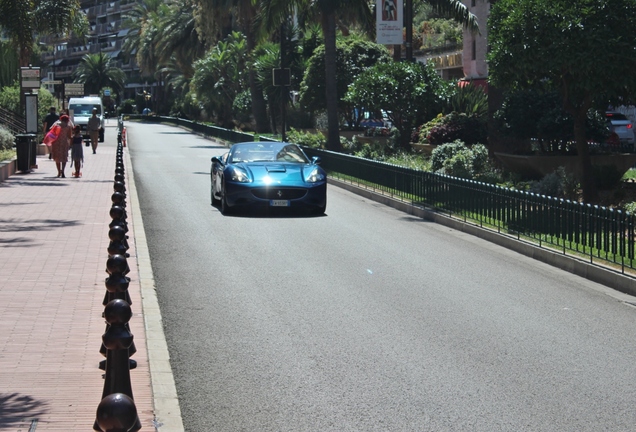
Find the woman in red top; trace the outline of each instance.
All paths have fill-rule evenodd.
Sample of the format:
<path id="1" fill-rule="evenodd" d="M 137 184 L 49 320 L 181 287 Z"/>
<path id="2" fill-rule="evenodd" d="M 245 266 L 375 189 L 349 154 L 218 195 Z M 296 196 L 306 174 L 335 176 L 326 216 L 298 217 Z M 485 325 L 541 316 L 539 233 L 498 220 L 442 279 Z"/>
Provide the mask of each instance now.
<path id="1" fill-rule="evenodd" d="M 56 139 L 52 142 L 51 149 L 51 153 L 56 165 L 58 172 L 57 177 L 65 178 L 64 170 L 68 159 L 68 154 L 72 136 L 72 128 L 69 123 L 69 115 L 62 115 L 60 118 L 60 131 Z"/>

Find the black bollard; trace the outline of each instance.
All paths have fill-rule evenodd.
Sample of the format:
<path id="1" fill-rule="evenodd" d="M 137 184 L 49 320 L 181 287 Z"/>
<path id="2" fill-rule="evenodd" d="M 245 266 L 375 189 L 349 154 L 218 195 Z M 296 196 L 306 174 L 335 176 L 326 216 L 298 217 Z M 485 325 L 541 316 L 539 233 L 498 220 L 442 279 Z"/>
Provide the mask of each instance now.
<path id="1" fill-rule="evenodd" d="M 116 254 L 109 256 L 106 265 L 106 271 L 110 276 L 105 280 L 107 291 L 103 303 L 105 305 L 115 298 L 120 298 L 128 302 L 128 304 L 132 304 L 128 291 L 128 283 L 131 279 L 125 276 L 130 270 L 125 255 Z M 121 293 L 118 295 L 115 293 Z"/>
<path id="2" fill-rule="evenodd" d="M 113 255 L 108 258 L 106 265 L 106 272 L 110 275 L 105 281 L 107 291 L 104 297 L 103 303 L 106 307 L 111 301 L 118 299 L 123 300 L 132 306 L 132 302 L 128 290 L 130 279 L 125 276 L 130 270 L 125 256 L 121 255 Z M 136 353 L 136 348 L 134 342 L 130 346 L 129 353 L 130 357 Z M 100 353 L 107 357 L 107 348 L 103 343 L 100 347 Z M 130 369 L 134 369 L 137 365 L 136 361 L 130 359 Z M 103 360 L 99 365 L 100 369 L 105 370 L 105 363 Z M 108 331 L 108 324 L 105 330 Z"/>
<path id="3" fill-rule="evenodd" d="M 119 181 L 115 181 L 114 186 L 114 191 L 123 193 L 125 197 L 126 188 L 124 183 Z"/>
<path id="4" fill-rule="evenodd" d="M 111 394 L 122 393 L 134 401 L 130 376 L 129 349 L 133 343 L 134 338 L 128 328 L 128 323 L 132 316 L 132 312 L 130 306 L 126 301 L 119 299 L 115 299 L 107 304 L 104 311 L 104 316 L 108 324 L 106 332 L 102 337 L 103 344 L 107 349 L 107 355 L 105 369 L 105 376 L 104 387 L 102 395 L 102 400 Z M 128 430 L 137 431 L 142 427 L 136 414 L 133 428 Z M 94 427 L 95 430 L 100 430 L 96 420 Z"/>
<path id="5" fill-rule="evenodd" d="M 119 226 L 123 228 L 126 233 L 128 230 L 126 219 L 127 217 L 125 209 L 122 207 L 113 205 L 111 208 L 110 213 L 111 218 L 113 219 L 109 225 L 109 229 L 115 226 Z"/>
<path id="6" fill-rule="evenodd" d="M 126 395 L 121 393 L 115 393 L 104 397 L 98 406 L 96 416 L 97 418 L 96 423 L 100 431 L 105 432 L 128 432 L 135 431 L 134 427 L 138 421 L 138 415 L 134 401 Z"/>
<path id="7" fill-rule="evenodd" d="M 111 196 L 111 200 L 114 205 L 126 208 L 125 197 L 122 193 L 118 192 L 114 192 Z"/>
<path id="8" fill-rule="evenodd" d="M 127 241 L 126 230 L 120 226 L 112 226 L 109 230 L 109 236 L 110 240 L 111 240 L 107 249 L 110 256 L 117 255 L 124 255 L 127 259 L 130 255 L 126 252 L 129 248 Z"/>

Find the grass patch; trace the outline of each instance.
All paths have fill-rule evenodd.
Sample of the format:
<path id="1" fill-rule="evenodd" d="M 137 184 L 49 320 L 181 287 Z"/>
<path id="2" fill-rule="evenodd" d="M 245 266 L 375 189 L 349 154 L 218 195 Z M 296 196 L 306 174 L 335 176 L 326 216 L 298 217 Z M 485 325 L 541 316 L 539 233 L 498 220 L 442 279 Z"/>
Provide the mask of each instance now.
<path id="1" fill-rule="evenodd" d="M 622 180 L 636 180 L 636 169 L 632 168 L 631 168 L 623 175 Z"/>
<path id="2" fill-rule="evenodd" d="M 0 150 L 0 161 L 8 161 L 13 159 L 16 157 L 16 153 L 15 149 L 11 149 L 7 150 Z"/>

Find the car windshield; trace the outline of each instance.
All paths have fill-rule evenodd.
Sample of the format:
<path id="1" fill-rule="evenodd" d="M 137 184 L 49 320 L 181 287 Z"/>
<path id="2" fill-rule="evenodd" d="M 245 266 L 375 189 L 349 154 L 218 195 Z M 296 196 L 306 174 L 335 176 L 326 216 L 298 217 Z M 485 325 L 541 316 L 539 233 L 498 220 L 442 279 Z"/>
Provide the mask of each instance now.
<path id="1" fill-rule="evenodd" d="M 101 109 L 100 105 L 75 104 L 71 104 L 68 109 L 71 110 L 75 116 L 92 116 L 92 110 L 97 108 L 97 114 L 100 115 L 101 113 Z"/>
<path id="2" fill-rule="evenodd" d="M 282 143 L 272 143 L 263 142 L 259 143 L 253 143 L 235 144 L 232 148 L 228 159 L 230 163 L 253 162 L 281 162 L 300 163 L 305 164 L 310 162 L 306 156 L 298 146 L 294 144 Z"/>

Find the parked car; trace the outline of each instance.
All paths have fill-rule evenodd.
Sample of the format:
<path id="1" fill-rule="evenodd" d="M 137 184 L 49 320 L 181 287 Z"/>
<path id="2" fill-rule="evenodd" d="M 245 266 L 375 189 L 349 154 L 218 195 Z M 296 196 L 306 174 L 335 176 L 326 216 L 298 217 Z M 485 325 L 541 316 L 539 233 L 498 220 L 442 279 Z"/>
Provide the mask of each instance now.
<path id="1" fill-rule="evenodd" d="M 226 214 L 236 208 L 248 209 L 281 207 L 304 208 L 316 214 L 324 214 L 326 207 L 327 174 L 319 165 L 321 158 L 315 157 L 310 160 L 299 146 L 285 142 L 249 142 L 234 144 L 227 153 L 219 157 L 211 157 L 211 199 L 213 205 L 219 205 L 222 213 Z"/>
<path id="2" fill-rule="evenodd" d="M 621 143 L 634 144 L 635 140 L 634 130 L 632 122 L 623 114 L 619 112 L 607 111 L 606 114 L 606 118 L 608 122 L 608 127 L 610 128 L 610 132 L 616 135 Z"/>

